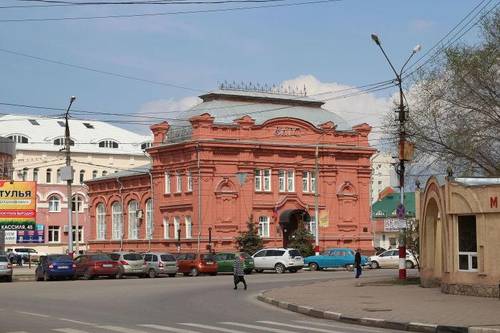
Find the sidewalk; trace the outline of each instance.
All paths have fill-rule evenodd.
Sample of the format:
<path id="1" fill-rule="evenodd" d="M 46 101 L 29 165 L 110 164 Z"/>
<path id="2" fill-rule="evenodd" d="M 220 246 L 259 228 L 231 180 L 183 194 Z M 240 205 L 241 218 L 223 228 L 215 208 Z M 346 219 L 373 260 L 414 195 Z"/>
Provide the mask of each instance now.
<path id="1" fill-rule="evenodd" d="M 333 280 L 294 287 L 288 287 L 267 291 L 258 296 L 260 300 L 289 310 L 306 314 L 316 317 L 338 320 L 364 325 L 423 332 L 500 332 L 500 300 L 496 298 L 485 298 L 444 294 L 437 288 L 422 288 L 418 285 L 403 285 L 390 283 L 394 278 L 369 277 L 361 279 L 361 286 L 357 286 L 354 278 L 347 280 Z"/>
<path id="2" fill-rule="evenodd" d="M 36 264 L 32 264 L 30 269 L 27 264 L 20 267 L 16 265 L 14 265 L 13 269 L 13 281 L 34 281 L 35 279 L 35 274 Z"/>

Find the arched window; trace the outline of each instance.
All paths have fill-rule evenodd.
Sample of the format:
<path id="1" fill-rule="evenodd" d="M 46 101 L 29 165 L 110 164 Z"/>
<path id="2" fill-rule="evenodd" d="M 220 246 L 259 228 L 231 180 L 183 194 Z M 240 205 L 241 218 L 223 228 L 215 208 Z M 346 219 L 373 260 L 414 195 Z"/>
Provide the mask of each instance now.
<path id="1" fill-rule="evenodd" d="M 151 199 L 146 200 L 146 212 L 145 216 L 146 220 L 146 226 L 145 224 L 146 230 L 146 239 L 152 239 L 153 233 L 153 203 Z"/>
<path id="2" fill-rule="evenodd" d="M 85 170 L 80 170 L 79 178 L 80 184 L 83 184 L 85 179 Z"/>
<path id="3" fill-rule="evenodd" d="M 92 179 L 93 179 L 97 178 L 98 174 L 98 171 L 97 170 L 93 170 L 92 173 Z"/>
<path id="4" fill-rule="evenodd" d="M 107 171 L 102 171 L 102 175 L 103 177 L 107 175 L 108 174 Z"/>
<path id="5" fill-rule="evenodd" d="M 26 181 L 28 176 L 28 168 L 23 168 L 22 170 L 21 177 L 22 181 Z"/>
<path id="6" fill-rule="evenodd" d="M 29 142 L 28 137 L 18 134 L 14 134 L 16 135 L 11 135 L 7 136 L 8 138 L 17 143 L 27 143 Z"/>
<path id="7" fill-rule="evenodd" d="M 141 144 L 141 150 L 144 150 L 151 147 L 152 145 L 152 143 L 150 142 L 145 142 Z"/>
<path id="8" fill-rule="evenodd" d="M 52 170 L 51 169 L 47 169 L 46 172 L 46 183 L 51 183 L 52 180 L 51 177 Z"/>
<path id="9" fill-rule="evenodd" d="M 119 202 L 115 202 L 112 206 L 112 239 L 117 240 L 122 238 L 123 233 L 122 212 L 122 207 L 120 203 Z"/>
<path id="10" fill-rule="evenodd" d="M 53 141 L 54 146 L 55 145 L 60 146 L 65 146 L 66 142 L 65 138 L 58 138 Z M 69 138 L 69 142 L 70 146 L 74 146 L 74 140 L 70 139 Z"/>
<path id="11" fill-rule="evenodd" d="M 96 208 L 96 239 L 100 240 L 104 240 L 105 238 L 106 231 L 105 214 L 105 207 L 103 203 L 99 203 Z"/>
<path id="12" fill-rule="evenodd" d="M 33 171 L 33 176 L 32 180 L 36 182 L 38 181 L 38 176 L 39 170 L 38 168 L 34 168 Z"/>
<path id="13" fill-rule="evenodd" d="M 137 212 L 139 208 L 138 202 L 134 200 L 133 200 L 129 202 L 128 207 L 128 239 L 138 239 L 138 221 Z"/>
<path id="14" fill-rule="evenodd" d="M 60 183 L 62 182 L 61 177 L 61 170 L 59 169 L 57 169 L 56 174 L 56 183 Z"/>
<path id="15" fill-rule="evenodd" d="M 116 141 L 112 140 L 103 140 L 98 143 L 98 146 L 101 148 L 110 148 L 115 149 L 119 148 L 119 144 Z"/>
<path id="16" fill-rule="evenodd" d="M 51 195 L 48 200 L 49 212 L 60 212 L 61 210 L 60 204 L 60 200 L 59 196 L 55 195 Z"/>

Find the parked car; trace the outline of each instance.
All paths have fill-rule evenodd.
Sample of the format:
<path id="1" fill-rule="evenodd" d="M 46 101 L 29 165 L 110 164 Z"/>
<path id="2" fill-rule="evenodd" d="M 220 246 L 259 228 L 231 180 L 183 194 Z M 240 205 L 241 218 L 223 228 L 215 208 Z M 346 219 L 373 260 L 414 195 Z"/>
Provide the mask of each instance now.
<path id="1" fill-rule="evenodd" d="M 263 249 L 257 252 L 252 256 L 254 260 L 255 271 L 260 273 L 266 270 L 275 270 L 279 274 L 283 273 L 288 270 L 290 272 L 294 273 L 303 268 L 304 264 L 304 260 L 299 251 L 295 249 L 275 248 L 270 248 L 266 249 Z"/>
<path id="2" fill-rule="evenodd" d="M 233 268 L 235 257 L 241 254 L 239 253 L 219 253 L 215 255 L 215 260 L 218 265 L 218 272 L 233 272 Z M 250 255 L 246 253 L 242 253 L 244 260 L 244 270 L 245 274 L 251 274 L 254 268 L 254 259 Z"/>
<path id="3" fill-rule="evenodd" d="M 74 262 L 76 266 L 75 271 L 76 269 L 75 276 L 77 277 L 82 276 L 86 279 L 91 279 L 97 276 L 107 276 L 111 278 L 116 278 L 119 271 L 119 264 L 113 260 L 111 258 L 108 254 L 100 253 L 95 253 L 93 254 L 87 254 L 79 256 L 75 258 Z"/>
<path id="4" fill-rule="evenodd" d="M 204 274 L 217 275 L 218 265 L 215 259 L 213 254 L 206 254 L 186 253 L 182 253 L 177 256 L 178 271 L 186 276 L 190 275 L 192 276 L 196 276 L 200 274 Z"/>
<path id="5" fill-rule="evenodd" d="M 7 256 L 5 255 L 0 255 L 0 278 L 2 278 L 7 281 L 10 282 L 12 281 L 12 277 L 13 271 L 12 265 L 9 261 Z"/>
<path id="6" fill-rule="evenodd" d="M 369 257 L 370 267 L 374 269 L 379 268 L 395 268 L 399 267 L 399 250 L 389 250 L 377 255 Z M 409 269 L 414 268 L 417 264 L 417 260 L 415 256 L 411 252 L 407 250 L 406 252 L 405 267 Z"/>
<path id="7" fill-rule="evenodd" d="M 48 281 L 54 278 L 68 278 L 75 279 L 75 271 L 76 265 L 73 260 L 69 255 L 59 254 L 52 254 L 45 256 L 41 256 L 35 271 L 35 276 L 37 281 L 42 281 L 40 280 Z"/>
<path id="8" fill-rule="evenodd" d="M 134 252 L 116 252 L 112 253 L 109 253 L 109 255 L 113 261 L 118 262 L 119 270 L 117 274 L 117 278 L 122 278 L 127 275 L 131 276 L 135 276 L 146 277 L 148 274 L 147 269 L 147 265 L 142 254 Z"/>
<path id="9" fill-rule="evenodd" d="M 354 250 L 347 248 L 332 248 L 323 252 L 317 256 L 310 256 L 305 258 L 304 261 L 305 265 L 309 267 L 311 271 L 320 270 L 326 268 L 339 268 L 343 267 L 347 269 L 351 269 L 354 266 L 355 252 Z M 368 257 L 364 256 L 361 256 L 361 265 L 363 266 L 368 265 Z"/>
<path id="10" fill-rule="evenodd" d="M 166 253 L 144 253 L 144 260 L 147 264 L 147 268 L 146 270 L 149 277 L 152 278 L 162 275 L 166 274 L 170 277 L 174 277 L 177 275 L 178 269 L 176 258 L 172 254 Z"/>
<path id="11" fill-rule="evenodd" d="M 374 247 L 375 255 L 378 255 L 386 251 L 388 251 L 384 248 L 380 247 Z"/>

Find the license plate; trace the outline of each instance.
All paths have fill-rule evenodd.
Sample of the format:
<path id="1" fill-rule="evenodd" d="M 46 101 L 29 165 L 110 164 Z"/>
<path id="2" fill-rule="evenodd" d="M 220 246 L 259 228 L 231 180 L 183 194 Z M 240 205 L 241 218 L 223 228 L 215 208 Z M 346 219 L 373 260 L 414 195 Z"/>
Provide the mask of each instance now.
<path id="1" fill-rule="evenodd" d="M 211 265 L 209 264 L 213 264 L 213 262 L 209 261 L 207 261 L 206 264 Z"/>
<path id="2" fill-rule="evenodd" d="M 68 266 L 58 266 L 59 269 L 68 269 Z"/>
<path id="3" fill-rule="evenodd" d="M 102 267 L 109 268 L 114 266 L 111 264 L 103 264 Z"/>

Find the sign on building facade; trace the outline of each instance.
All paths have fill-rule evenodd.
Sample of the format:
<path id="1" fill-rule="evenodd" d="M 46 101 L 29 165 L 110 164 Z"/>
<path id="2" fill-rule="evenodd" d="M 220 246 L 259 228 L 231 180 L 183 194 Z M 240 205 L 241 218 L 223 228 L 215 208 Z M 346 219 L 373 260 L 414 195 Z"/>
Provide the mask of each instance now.
<path id="1" fill-rule="evenodd" d="M 35 231 L 36 209 L 36 182 L 28 181 L 0 181 L 0 229 L 7 230 L 30 230 Z"/>

